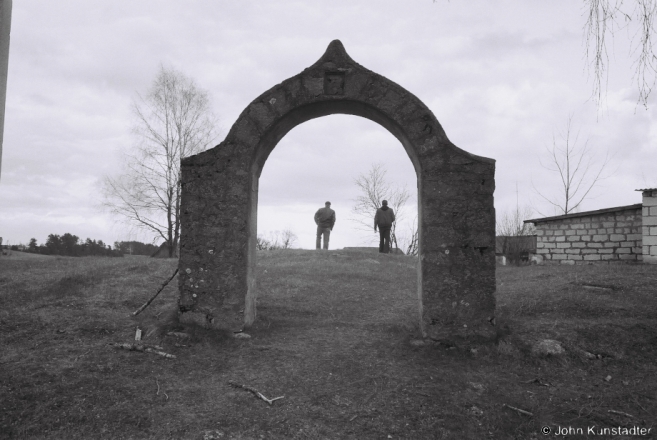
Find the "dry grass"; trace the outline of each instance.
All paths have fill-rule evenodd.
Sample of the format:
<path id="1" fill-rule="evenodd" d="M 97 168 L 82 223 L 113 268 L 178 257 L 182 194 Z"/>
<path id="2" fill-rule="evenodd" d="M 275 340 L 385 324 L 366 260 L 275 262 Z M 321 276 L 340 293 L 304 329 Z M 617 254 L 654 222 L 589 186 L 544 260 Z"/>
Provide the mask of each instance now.
<path id="1" fill-rule="evenodd" d="M 175 326 L 176 287 L 170 285 L 141 316 L 130 316 L 174 270 L 176 262 L 143 258 L 40 258 L 17 253 L 0 259 L 0 438 L 42 439 L 188 439 L 376 439 L 380 438 L 513 439 L 543 438 L 540 427 L 634 426 L 652 427 L 657 409 L 657 317 L 657 266 L 498 267 L 499 326 L 511 328 L 499 347 L 474 353 L 432 345 L 416 346 L 411 343 L 417 336 L 416 276 L 414 262 L 406 257 L 341 251 L 277 251 L 258 253 L 258 319 L 249 339 L 237 340 L 225 334 Z M 107 348 L 109 342 L 130 342 L 138 324 L 149 334 L 145 342 L 161 345 L 177 359 Z M 553 338 L 564 342 L 568 355 L 558 359 L 530 357 L 529 348 L 534 339 Z M 228 386 L 229 379 L 253 387 L 268 397 L 286 396 L 270 406 L 246 391 Z M 167 330 L 185 330 L 193 335 L 189 340 L 164 336 Z M 508 409 L 505 404 L 533 412 L 533 418 Z M 580 350 L 600 355 L 594 360 L 586 359 Z M 608 410 L 632 414 L 632 418 Z"/>

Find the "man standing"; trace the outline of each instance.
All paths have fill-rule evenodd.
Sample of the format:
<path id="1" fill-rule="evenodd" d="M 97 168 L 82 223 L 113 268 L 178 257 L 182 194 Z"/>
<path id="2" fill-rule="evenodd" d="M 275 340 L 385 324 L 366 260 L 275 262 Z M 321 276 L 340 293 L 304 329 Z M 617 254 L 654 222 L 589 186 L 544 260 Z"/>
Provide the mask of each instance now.
<path id="1" fill-rule="evenodd" d="M 314 217 L 315 223 L 317 224 L 317 228 L 316 249 L 320 249 L 320 245 L 322 236 L 323 234 L 323 249 L 328 250 L 328 246 L 330 235 L 336 220 L 335 211 L 330 208 L 331 204 L 328 200 L 324 208 L 320 208 L 316 213 Z"/>
<path id="2" fill-rule="evenodd" d="M 388 202 L 383 199 L 381 208 L 377 209 L 374 220 L 374 231 L 377 232 L 377 226 L 380 234 L 380 238 L 379 253 L 388 253 L 391 251 L 390 246 L 390 233 L 392 225 L 395 220 L 395 216 L 393 210 L 388 207 Z"/>

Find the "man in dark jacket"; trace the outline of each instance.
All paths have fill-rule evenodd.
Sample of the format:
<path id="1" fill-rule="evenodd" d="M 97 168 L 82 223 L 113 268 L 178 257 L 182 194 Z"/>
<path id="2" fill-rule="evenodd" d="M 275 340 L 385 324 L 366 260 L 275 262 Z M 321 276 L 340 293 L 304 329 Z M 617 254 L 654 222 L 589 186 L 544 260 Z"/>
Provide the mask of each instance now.
<path id="1" fill-rule="evenodd" d="M 377 226 L 380 234 L 380 238 L 379 253 L 388 253 L 391 251 L 390 242 L 390 233 L 392 225 L 395 220 L 395 216 L 393 210 L 388 207 L 388 202 L 383 199 L 381 208 L 377 209 L 374 220 L 374 231 L 377 232 Z"/>
<path id="2" fill-rule="evenodd" d="M 320 249 L 321 239 L 323 235 L 323 249 L 328 250 L 328 246 L 330 235 L 336 220 L 335 211 L 330 208 L 331 204 L 328 200 L 324 208 L 320 208 L 316 213 L 314 217 L 315 223 L 317 224 L 317 228 L 316 249 Z"/>

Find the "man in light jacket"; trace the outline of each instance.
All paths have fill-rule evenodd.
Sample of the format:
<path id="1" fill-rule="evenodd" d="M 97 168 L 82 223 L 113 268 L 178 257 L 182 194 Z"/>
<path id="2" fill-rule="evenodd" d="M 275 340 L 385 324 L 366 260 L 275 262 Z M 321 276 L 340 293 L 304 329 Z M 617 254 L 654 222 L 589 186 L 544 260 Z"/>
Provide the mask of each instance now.
<path id="1" fill-rule="evenodd" d="M 379 253 L 388 253 L 391 251 L 390 240 L 390 233 L 392 225 L 395 220 L 393 209 L 389 208 L 387 200 L 382 200 L 382 207 L 377 209 L 374 219 L 374 231 L 377 232 L 377 227 L 378 227 L 380 238 Z"/>
<path id="2" fill-rule="evenodd" d="M 316 249 L 320 250 L 321 239 L 323 235 L 323 249 L 328 250 L 328 246 L 330 235 L 336 220 L 335 211 L 330 208 L 331 202 L 327 201 L 324 208 L 320 208 L 316 213 L 314 217 L 315 223 L 317 224 L 317 228 Z"/>

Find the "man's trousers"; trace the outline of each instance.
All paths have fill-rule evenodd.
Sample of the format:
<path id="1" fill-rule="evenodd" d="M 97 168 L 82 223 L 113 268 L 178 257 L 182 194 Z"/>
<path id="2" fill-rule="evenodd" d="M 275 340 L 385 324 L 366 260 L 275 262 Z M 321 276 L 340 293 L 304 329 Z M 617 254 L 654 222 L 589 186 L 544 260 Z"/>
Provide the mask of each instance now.
<path id="1" fill-rule="evenodd" d="M 320 226 L 317 227 L 316 249 L 320 249 L 321 240 L 323 235 L 323 249 L 328 250 L 329 238 L 330 238 L 331 228 L 328 227 L 324 228 Z"/>

